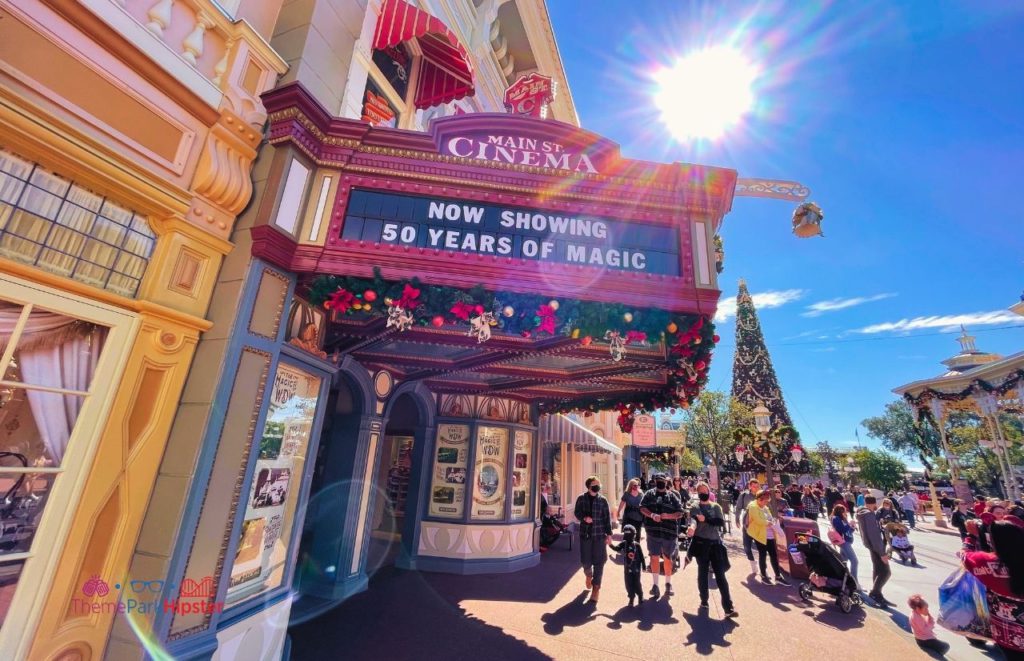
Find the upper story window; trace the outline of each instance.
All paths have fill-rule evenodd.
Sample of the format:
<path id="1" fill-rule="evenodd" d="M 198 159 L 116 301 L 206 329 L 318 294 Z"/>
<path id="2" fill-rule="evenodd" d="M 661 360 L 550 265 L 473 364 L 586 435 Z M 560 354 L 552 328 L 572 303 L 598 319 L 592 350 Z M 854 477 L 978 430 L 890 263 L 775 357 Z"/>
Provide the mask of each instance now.
<path id="1" fill-rule="evenodd" d="M 387 48 L 374 50 L 372 54 L 372 64 L 363 98 L 363 106 L 362 119 L 376 126 L 396 127 L 401 126 L 408 127 L 408 120 L 415 112 L 410 96 L 410 74 L 412 70 L 413 58 L 405 44 L 398 44 Z"/>
<path id="2" fill-rule="evenodd" d="M 32 265 L 63 276 L 125 296 L 135 297 L 155 246 L 156 239 L 145 218 L 7 151 L 0 149 L 0 257 Z"/>

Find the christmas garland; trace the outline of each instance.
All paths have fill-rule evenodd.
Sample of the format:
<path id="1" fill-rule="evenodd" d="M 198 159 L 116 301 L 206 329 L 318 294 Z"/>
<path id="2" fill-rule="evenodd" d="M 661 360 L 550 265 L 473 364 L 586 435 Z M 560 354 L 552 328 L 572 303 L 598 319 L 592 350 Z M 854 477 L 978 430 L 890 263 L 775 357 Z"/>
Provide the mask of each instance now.
<path id="1" fill-rule="evenodd" d="M 710 318 L 704 315 L 678 314 L 650 308 L 636 308 L 620 303 L 604 303 L 501 291 L 491 292 L 478 285 L 469 289 L 435 285 L 425 286 L 416 278 L 408 280 L 385 280 L 378 267 L 371 278 L 332 275 L 316 277 L 309 285 L 308 298 L 313 304 L 324 307 L 336 317 L 349 316 L 357 320 L 387 316 L 391 325 L 403 330 L 411 325 L 442 327 L 449 325 L 469 325 L 469 333 L 482 342 L 490 337 L 491 329 L 525 337 L 565 336 L 578 339 L 585 347 L 596 341 L 607 341 L 613 360 L 621 360 L 631 344 L 649 344 L 665 340 L 670 365 L 668 383 L 661 393 L 636 395 L 630 398 L 595 396 L 554 403 L 541 403 L 543 413 L 590 413 L 602 410 L 615 410 L 619 413 L 618 422 L 623 432 L 630 433 L 635 415 L 665 408 L 686 408 L 691 404 L 707 381 L 714 344 L 719 341 Z"/>
<path id="2" fill-rule="evenodd" d="M 908 392 L 904 394 L 904 399 L 912 406 L 919 409 L 923 408 L 929 400 L 934 398 L 943 401 L 960 401 L 970 396 L 974 391 L 979 390 L 989 394 L 1004 395 L 1024 382 L 1024 370 L 1018 370 L 1010 374 L 998 387 L 980 379 L 975 379 L 965 388 L 957 393 L 947 393 L 927 388 L 916 397 Z"/>

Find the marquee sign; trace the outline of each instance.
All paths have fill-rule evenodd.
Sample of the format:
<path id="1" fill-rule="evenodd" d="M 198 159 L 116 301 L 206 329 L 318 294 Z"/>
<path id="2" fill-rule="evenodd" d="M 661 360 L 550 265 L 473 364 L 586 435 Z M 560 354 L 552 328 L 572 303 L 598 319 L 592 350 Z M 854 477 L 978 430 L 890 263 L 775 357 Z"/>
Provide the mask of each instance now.
<path id="1" fill-rule="evenodd" d="M 546 117 L 547 110 L 546 106 L 554 97 L 554 84 L 551 78 L 537 73 L 533 73 L 521 77 L 506 90 L 504 97 L 504 104 L 507 110 L 512 113 L 540 118 Z"/>
<path id="2" fill-rule="evenodd" d="M 680 275 L 679 237 L 677 228 L 587 215 L 572 215 L 562 211 L 546 211 L 455 199 L 419 196 L 355 189 L 351 193 L 341 234 L 342 239 L 529 260 L 674 276 Z"/>

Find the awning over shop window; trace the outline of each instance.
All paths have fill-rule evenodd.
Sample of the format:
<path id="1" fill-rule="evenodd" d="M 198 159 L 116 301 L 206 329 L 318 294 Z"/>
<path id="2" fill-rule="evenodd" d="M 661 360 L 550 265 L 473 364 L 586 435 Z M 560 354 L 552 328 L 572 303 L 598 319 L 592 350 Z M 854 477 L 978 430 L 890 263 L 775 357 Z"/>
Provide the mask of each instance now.
<path id="1" fill-rule="evenodd" d="M 475 91 L 473 71 L 469 56 L 452 31 L 437 18 L 401 0 L 385 0 L 375 31 L 373 49 L 385 49 L 416 38 L 422 51 L 414 103 L 417 108 L 423 109 L 472 95 Z"/>
<path id="2" fill-rule="evenodd" d="M 550 414 L 541 416 L 538 430 L 542 444 L 559 444 L 564 442 L 572 446 L 576 451 L 598 453 L 622 454 L 621 449 L 613 443 L 586 429 L 570 415 Z"/>

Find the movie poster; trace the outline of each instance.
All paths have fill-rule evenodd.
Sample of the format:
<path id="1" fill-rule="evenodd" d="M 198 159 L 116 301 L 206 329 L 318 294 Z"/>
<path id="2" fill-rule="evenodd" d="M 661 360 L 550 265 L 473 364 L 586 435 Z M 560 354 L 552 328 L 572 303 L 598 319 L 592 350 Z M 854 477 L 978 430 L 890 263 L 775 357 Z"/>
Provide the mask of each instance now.
<path id="1" fill-rule="evenodd" d="M 231 605 L 249 597 L 279 586 L 284 577 L 294 515 L 322 379 L 294 366 L 281 362 L 265 395 L 268 401 L 266 419 L 258 441 L 258 453 L 246 506 L 246 511 L 225 604 Z"/>
<path id="2" fill-rule="evenodd" d="M 465 506 L 470 430 L 469 425 L 453 424 L 439 424 L 438 428 L 431 487 L 431 493 L 429 511 L 430 516 L 448 518 L 462 518 Z"/>
<path id="3" fill-rule="evenodd" d="M 473 501 L 471 515 L 474 520 L 499 520 L 504 518 L 504 510 L 507 488 L 505 481 L 509 438 L 507 429 L 502 428 L 479 426 L 477 432 L 476 460 L 474 470 Z"/>
<path id="4" fill-rule="evenodd" d="M 532 451 L 533 439 L 533 433 L 526 431 L 516 430 L 514 436 L 511 519 L 526 519 L 533 518 L 530 506 L 531 502 Z"/>

